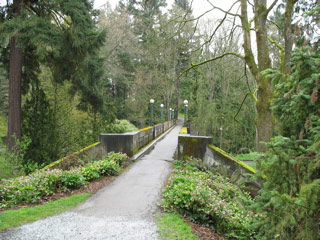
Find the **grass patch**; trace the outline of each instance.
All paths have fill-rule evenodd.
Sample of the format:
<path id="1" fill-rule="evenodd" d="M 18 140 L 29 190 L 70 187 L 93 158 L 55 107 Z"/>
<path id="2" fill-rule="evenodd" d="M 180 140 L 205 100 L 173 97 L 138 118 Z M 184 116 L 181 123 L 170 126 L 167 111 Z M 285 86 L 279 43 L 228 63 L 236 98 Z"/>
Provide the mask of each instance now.
<path id="1" fill-rule="evenodd" d="M 253 152 L 251 152 L 247 154 L 239 154 L 235 156 L 238 160 L 245 161 L 245 163 L 254 168 L 255 170 L 256 168 L 256 164 L 259 159 L 263 156 L 263 153 Z"/>
<path id="2" fill-rule="evenodd" d="M 264 154 L 262 153 L 255 152 L 251 152 L 247 154 L 239 154 L 235 156 L 238 159 L 242 161 L 250 160 L 252 161 L 256 161 Z"/>
<path id="3" fill-rule="evenodd" d="M 166 213 L 159 213 L 157 216 L 157 224 L 159 229 L 160 235 L 160 239 L 163 240 L 198 240 L 200 239 L 196 237 L 192 231 L 191 227 L 186 223 L 183 220 L 179 215 Z"/>
<path id="4" fill-rule="evenodd" d="M 11 210 L 0 212 L 0 230 L 9 229 L 7 228 L 16 227 L 28 223 L 50 216 L 52 216 L 63 212 L 67 210 L 75 207 L 82 202 L 84 202 L 87 198 L 91 196 L 91 194 L 85 193 L 83 194 L 78 194 L 68 197 L 46 203 L 46 204 L 28 208 L 23 208 L 16 210 Z"/>

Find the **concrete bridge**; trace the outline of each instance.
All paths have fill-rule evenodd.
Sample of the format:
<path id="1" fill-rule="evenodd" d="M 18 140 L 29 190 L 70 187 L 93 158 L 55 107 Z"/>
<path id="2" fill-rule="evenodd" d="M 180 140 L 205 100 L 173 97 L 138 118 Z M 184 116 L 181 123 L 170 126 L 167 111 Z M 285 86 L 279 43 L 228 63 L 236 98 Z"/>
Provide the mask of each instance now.
<path id="1" fill-rule="evenodd" d="M 157 202 L 159 199 L 165 183 L 171 171 L 171 163 L 174 159 L 174 155 L 178 144 L 178 137 L 182 124 L 181 120 L 176 123 L 178 124 L 167 131 L 161 140 L 159 137 L 153 144 L 153 149 L 150 153 L 146 154 L 133 164 L 113 182 L 101 190 L 78 207 L 70 211 L 32 223 L 0 232 L 0 239 L 25 240 L 44 239 L 48 240 L 74 239 L 80 240 L 89 239 L 110 239 L 119 240 L 124 239 L 151 240 L 159 238 L 155 223 L 154 215 L 157 210 Z"/>
<path id="2" fill-rule="evenodd" d="M 135 162 L 113 182 L 73 210 L 29 224 L 0 232 L 0 239 L 25 240 L 32 239 L 75 239 L 79 240 L 90 239 L 120 239 L 127 240 L 131 239 L 148 240 L 159 239 L 158 233 L 154 218 L 157 211 L 157 204 L 171 170 L 171 162 L 179 155 L 180 159 L 187 155 L 204 158 L 207 164 L 227 164 L 231 169 L 240 168 L 245 172 L 250 171 L 246 166 L 242 166 L 235 159 L 211 145 L 212 139 L 208 137 L 191 136 L 187 134 L 180 134 L 183 120 L 181 117 L 175 126 L 173 122 L 161 124 L 132 133 L 120 134 L 100 134 L 100 144 L 95 144 L 90 148 L 105 148 L 109 150 L 127 152 Z M 51 165 L 59 164 L 63 159 Z"/>

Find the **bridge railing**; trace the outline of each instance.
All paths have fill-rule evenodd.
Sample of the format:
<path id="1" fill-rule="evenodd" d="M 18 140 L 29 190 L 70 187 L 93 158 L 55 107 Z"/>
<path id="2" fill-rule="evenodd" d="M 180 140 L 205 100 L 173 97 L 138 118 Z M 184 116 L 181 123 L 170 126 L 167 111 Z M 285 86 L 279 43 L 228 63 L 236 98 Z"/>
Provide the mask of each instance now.
<path id="1" fill-rule="evenodd" d="M 188 131 L 186 129 L 182 129 L 178 137 L 178 159 L 182 160 L 186 157 L 192 157 L 201 159 L 204 166 L 208 167 L 207 168 L 223 166 L 227 168 L 230 175 L 231 175 L 238 170 L 240 174 L 241 178 L 244 178 L 246 186 L 248 187 L 248 191 L 255 195 L 261 187 L 260 181 L 252 181 L 245 176 L 249 173 L 252 174 L 256 173 L 256 169 L 255 169 L 242 161 L 237 159 L 231 155 L 227 153 L 221 149 L 213 145 L 213 138 L 206 136 L 195 136 L 188 134 L 184 133 Z"/>
<path id="2" fill-rule="evenodd" d="M 67 164 L 73 158 L 78 156 L 81 154 L 87 154 L 96 151 L 98 155 L 100 151 L 105 153 L 114 152 L 119 152 L 126 153 L 130 157 L 131 157 L 148 144 L 165 132 L 175 124 L 174 120 L 147 127 L 133 132 L 123 133 L 115 133 L 105 134 L 103 133 L 99 135 L 99 141 L 78 151 L 68 155 L 60 159 L 49 164 L 43 168 L 43 170 L 55 168 L 60 168 Z"/>
<path id="3" fill-rule="evenodd" d="M 133 132 L 123 133 L 103 133 L 99 135 L 99 141 L 106 152 L 112 152 L 110 151 L 126 153 L 130 157 L 131 157 L 140 151 L 144 147 L 165 132 L 175 124 L 174 120 L 151 126 Z"/>
<path id="4" fill-rule="evenodd" d="M 213 138 L 206 136 L 195 136 L 185 133 L 188 131 L 182 128 L 182 129 L 178 137 L 178 158 L 182 160 L 185 156 L 199 158 L 203 160 L 203 162 L 207 167 L 223 165 L 228 166 L 231 172 L 236 171 L 234 170 L 240 169 L 241 174 L 248 173 L 256 173 L 256 170 L 247 164 L 242 161 L 237 159 L 231 155 L 227 153 L 221 149 L 213 145 Z"/>

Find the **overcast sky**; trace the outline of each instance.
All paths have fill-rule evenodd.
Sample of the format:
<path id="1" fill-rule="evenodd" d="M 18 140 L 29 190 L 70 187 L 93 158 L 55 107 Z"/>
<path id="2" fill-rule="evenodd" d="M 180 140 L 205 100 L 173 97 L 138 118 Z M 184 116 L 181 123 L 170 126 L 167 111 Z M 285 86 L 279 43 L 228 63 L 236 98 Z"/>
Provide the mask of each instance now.
<path id="1" fill-rule="evenodd" d="M 211 6 L 208 2 L 208 0 L 193 0 L 192 9 L 193 7 L 193 12 L 195 17 L 200 15 L 205 12 L 212 8 L 211 7 Z M 236 1 L 234 0 L 210 0 L 213 4 L 225 10 L 228 10 L 231 5 Z M 113 8 L 118 4 L 119 0 L 95 0 L 94 5 L 95 8 L 99 8 L 107 2 L 109 2 Z M 220 11 L 216 10 L 216 11 L 208 13 L 205 18 L 221 18 L 223 15 Z M 167 0 L 168 5 L 169 9 L 170 7 L 174 1 L 175 0 Z M 2 6 L 6 4 L 6 0 L 0 0 L 0 7 L 2 4 Z"/>
<path id="2" fill-rule="evenodd" d="M 192 9 L 193 7 L 193 12 L 195 17 L 198 16 L 212 8 L 210 4 L 209 4 L 207 0 L 193 0 Z M 228 10 L 231 5 L 236 1 L 234 0 L 211 0 L 211 3 L 225 10 Z M 95 8 L 99 8 L 107 2 L 108 2 L 114 7 L 118 4 L 119 0 L 95 0 L 94 6 Z M 207 17 L 214 18 L 212 17 L 220 18 L 223 14 L 217 12 L 221 12 L 216 10 L 217 11 L 209 13 L 208 12 Z M 169 9 L 170 7 L 174 1 L 175 0 L 167 0 L 168 5 Z"/>

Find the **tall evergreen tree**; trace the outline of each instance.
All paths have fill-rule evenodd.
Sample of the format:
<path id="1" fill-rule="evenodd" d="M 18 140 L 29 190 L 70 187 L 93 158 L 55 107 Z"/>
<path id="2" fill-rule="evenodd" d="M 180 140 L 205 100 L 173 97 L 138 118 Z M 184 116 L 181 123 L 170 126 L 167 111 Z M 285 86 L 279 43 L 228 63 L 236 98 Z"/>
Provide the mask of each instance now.
<path id="1" fill-rule="evenodd" d="M 13 135 L 21 137 L 21 93 L 26 93 L 30 82 L 34 81 L 39 71 L 40 64 L 50 67 L 55 81 L 62 82 L 69 79 L 73 84 L 75 90 L 81 90 L 83 93 L 83 100 L 89 102 L 95 106 L 100 104 L 96 95 L 91 92 L 86 86 L 94 84 L 95 79 L 90 78 L 90 74 L 82 75 L 86 70 L 95 71 L 95 66 L 89 58 L 94 56 L 97 50 L 104 40 L 105 32 L 99 32 L 95 27 L 97 13 L 93 8 L 93 2 L 88 0 L 53 0 L 49 1 L 29 0 L 15 0 L 12 2 L 7 1 L 7 5 L 0 8 L 0 30 L 1 34 L 0 38 L 2 62 L 6 64 L 9 75 L 9 99 L 8 134 L 8 144 L 11 148 L 14 144 L 14 140 Z"/>
<path id="2" fill-rule="evenodd" d="M 174 107 L 178 110 L 179 109 L 180 93 L 180 87 L 182 79 L 181 73 L 187 68 L 191 61 L 191 53 L 194 47 L 194 24 L 192 21 L 188 23 L 187 22 L 182 24 L 178 22 L 175 23 L 178 29 L 173 39 L 175 47 L 175 67 L 174 65 L 175 71 L 175 89 L 176 97 L 175 102 L 176 106 Z M 172 15 L 175 17 L 180 16 L 180 20 L 183 22 L 193 18 L 191 9 L 189 5 L 189 0 L 175 0 L 172 11 Z"/>
<path id="3" fill-rule="evenodd" d="M 175 0 L 174 3 L 178 6 L 185 11 L 186 11 L 190 8 L 189 4 L 189 0 Z"/>
<path id="4" fill-rule="evenodd" d="M 0 64 L 0 115 L 2 114 L 7 115 L 7 111 L 8 93 L 8 83 L 6 74 L 4 70 Z"/>

